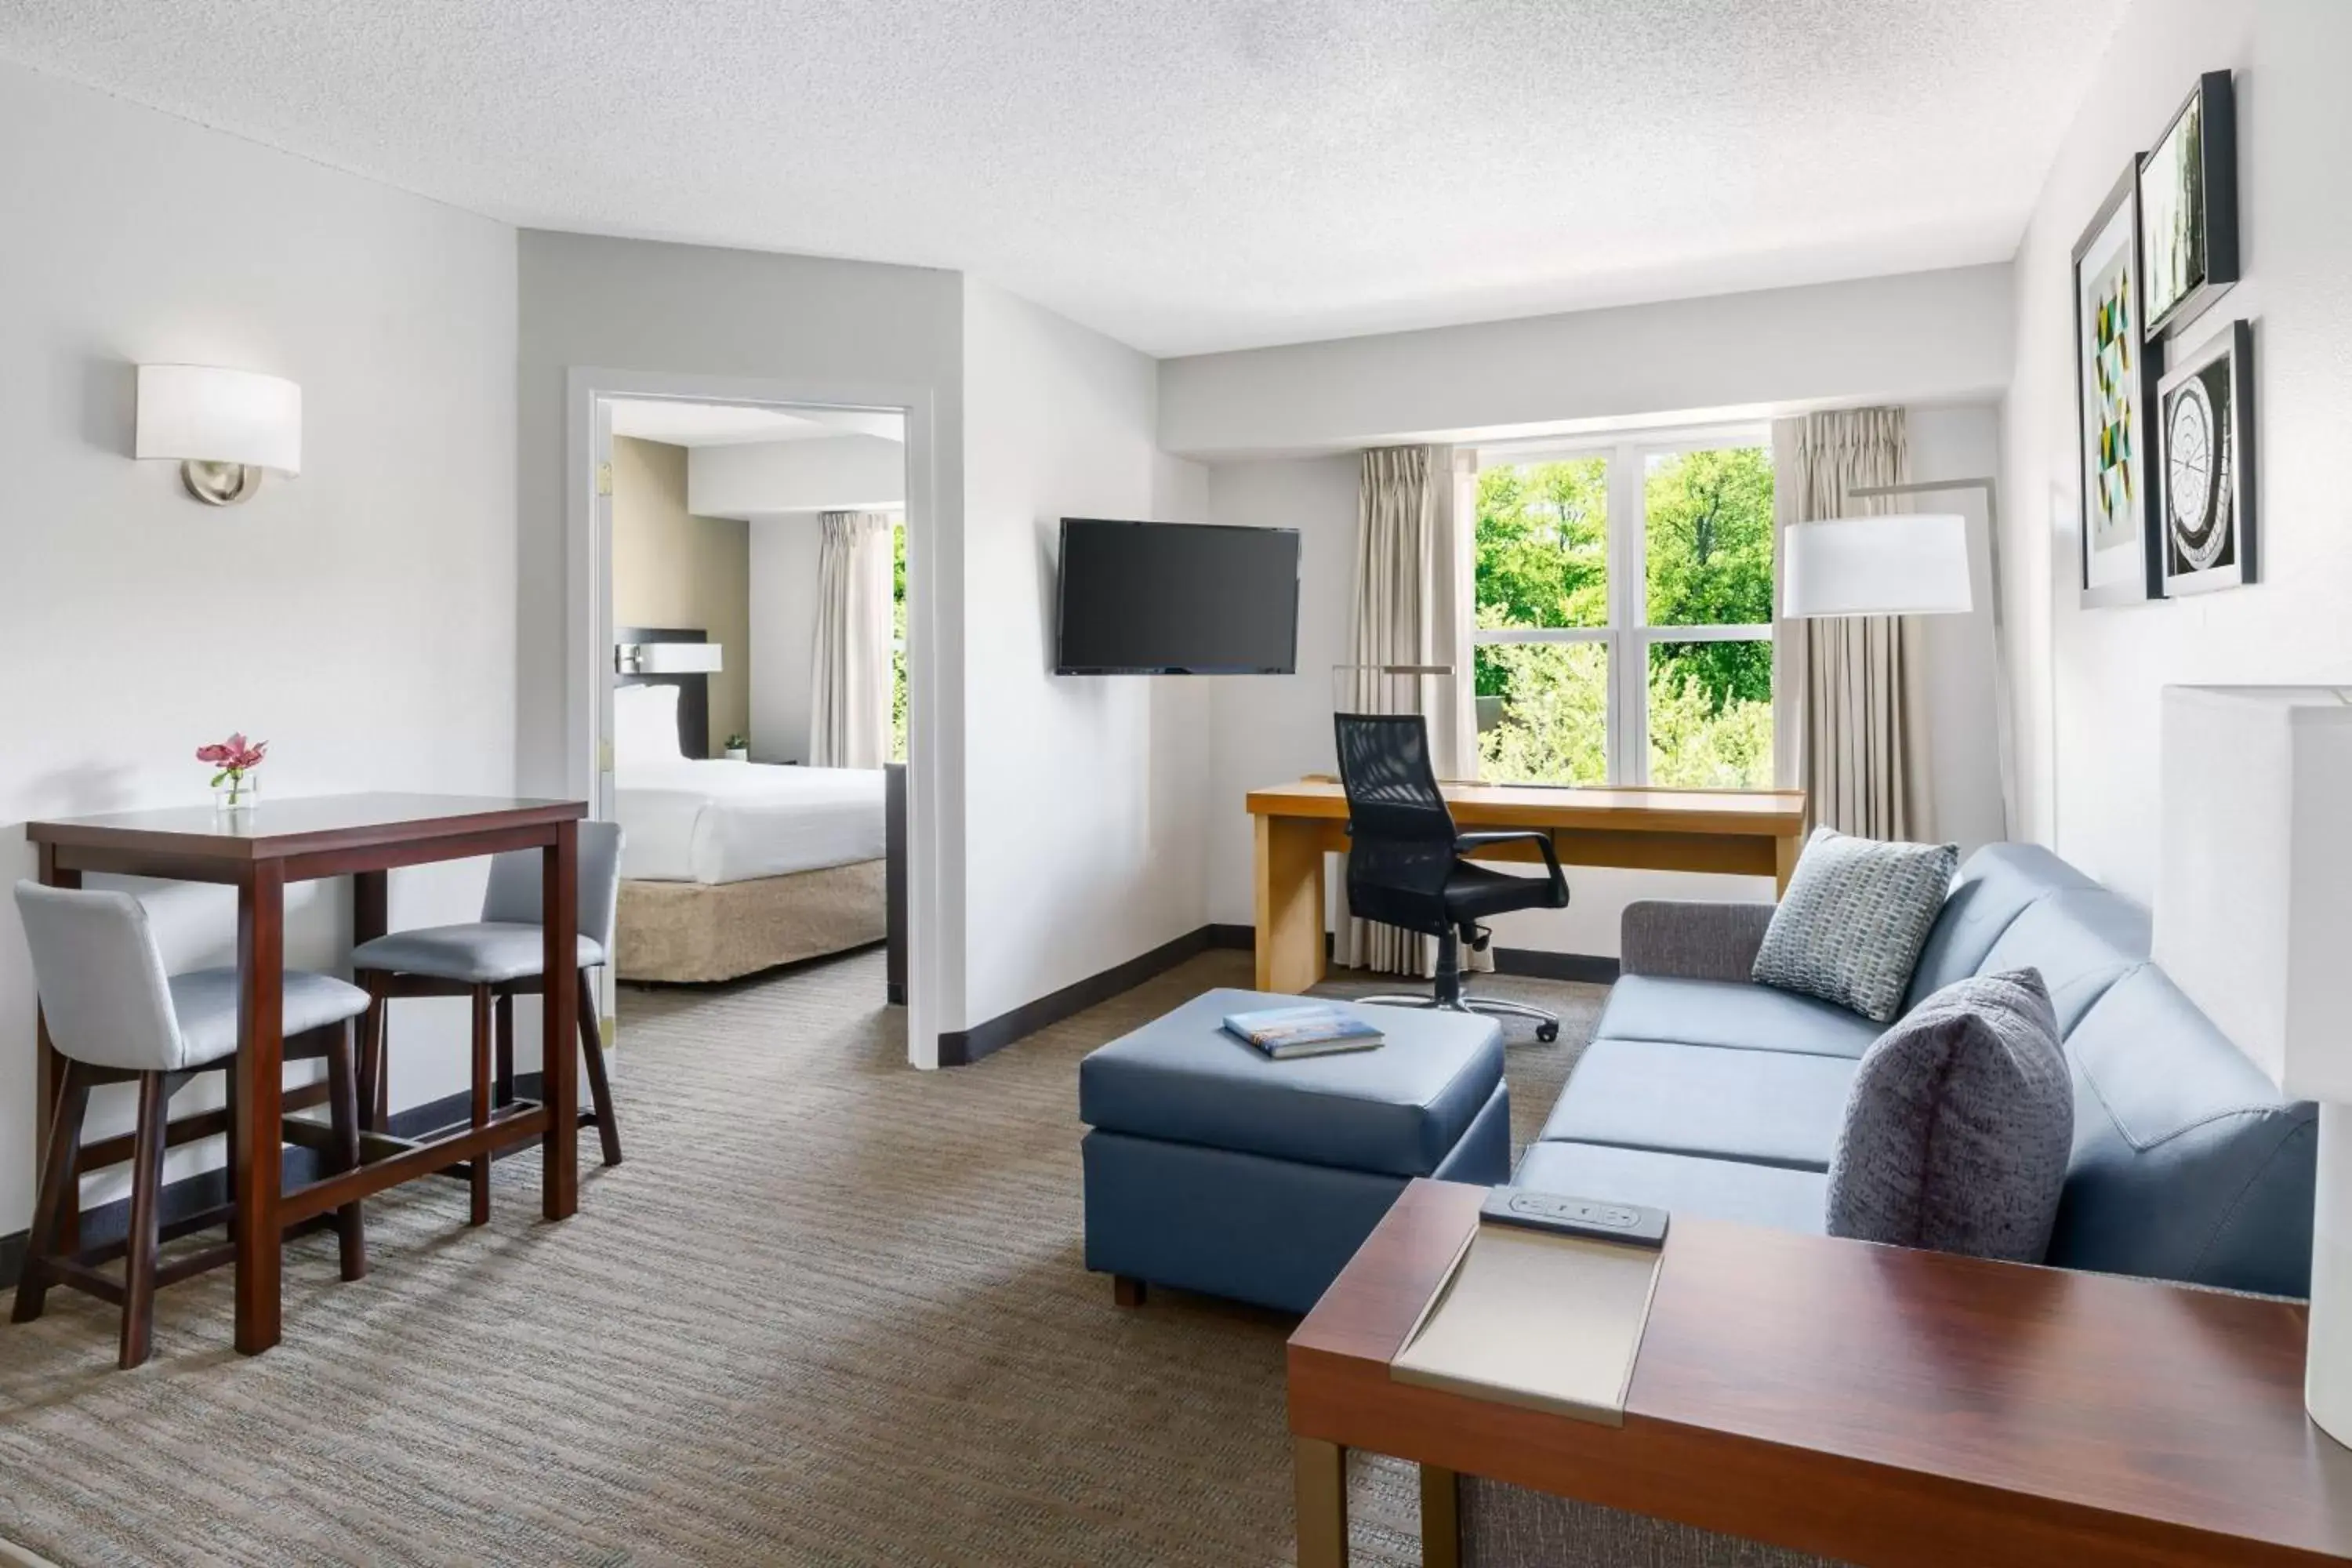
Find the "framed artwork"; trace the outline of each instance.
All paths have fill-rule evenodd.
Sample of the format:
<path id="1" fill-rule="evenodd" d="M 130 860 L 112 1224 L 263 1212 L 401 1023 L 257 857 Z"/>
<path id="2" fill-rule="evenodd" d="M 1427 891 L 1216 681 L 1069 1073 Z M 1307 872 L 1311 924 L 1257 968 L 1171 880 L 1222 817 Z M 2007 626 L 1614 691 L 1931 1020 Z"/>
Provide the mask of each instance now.
<path id="1" fill-rule="evenodd" d="M 2154 401 L 2162 342 L 2145 334 L 2138 230 L 2139 160 L 2135 159 L 2074 247 L 2075 344 L 2082 476 L 2081 592 L 2085 605 L 2133 604 L 2160 595 L 2162 590 L 2147 423 Z"/>
<path id="2" fill-rule="evenodd" d="M 2252 334 L 2250 323 L 2240 320 L 2188 354 L 2159 384 L 2157 406 L 2161 440 L 2161 495 L 2165 589 L 2175 595 L 2235 586 L 2255 581 L 2254 397 L 2252 380 Z"/>
<path id="3" fill-rule="evenodd" d="M 2145 268 L 2146 335 L 2151 339 L 2191 321 L 2240 278 L 2233 89 L 2230 71 L 2206 72 L 2141 165 L 2139 190 Z"/>

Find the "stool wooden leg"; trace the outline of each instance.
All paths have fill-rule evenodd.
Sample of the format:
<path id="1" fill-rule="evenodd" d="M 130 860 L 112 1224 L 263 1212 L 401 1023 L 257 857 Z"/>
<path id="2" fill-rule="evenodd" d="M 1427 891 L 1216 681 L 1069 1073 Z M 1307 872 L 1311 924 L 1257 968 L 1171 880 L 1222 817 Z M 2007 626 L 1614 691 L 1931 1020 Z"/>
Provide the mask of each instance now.
<path id="1" fill-rule="evenodd" d="M 32 1321 L 41 1316 L 49 1282 L 47 1260 L 57 1255 L 64 1227 L 62 1221 L 68 1210 L 78 1213 L 79 1199 L 77 1157 L 89 1089 L 88 1070 L 71 1058 L 59 1057 L 60 1069 L 49 1127 L 49 1139 L 26 1251 L 16 1293 L 11 1319 L 17 1323 Z"/>
<path id="2" fill-rule="evenodd" d="M 500 1109 L 512 1105 L 516 1099 L 514 1059 L 513 994 L 503 992 L 497 994 L 495 1007 L 495 1041 L 494 1104 Z"/>
<path id="3" fill-rule="evenodd" d="M 478 1130 L 488 1125 L 490 1117 L 492 1085 L 492 995 L 490 986 L 479 984 L 472 988 L 472 1042 L 471 1125 Z M 476 1153 L 470 1161 L 471 1209 L 470 1225 L 486 1225 L 490 1217 L 490 1180 L 492 1159 L 487 1151 Z"/>
<path id="4" fill-rule="evenodd" d="M 579 998 L 576 1011 L 594 1119 L 599 1131 L 603 1163 L 607 1166 L 618 1166 L 623 1158 L 610 1088 L 595 993 L 590 976 L 584 972 L 578 975 Z"/>
<path id="5" fill-rule="evenodd" d="M 352 1026 L 348 1022 L 337 1026 L 327 1055 L 331 1118 L 341 1171 L 355 1169 L 362 1162 L 360 1113 Z M 362 1202 L 356 1200 L 337 1210 L 338 1244 L 341 1278 L 348 1282 L 363 1279 L 368 1269 Z"/>
<path id="6" fill-rule="evenodd" d="M 1460 1513 L 1460 1479 L 1456 1472 L 1433 1466 L 1419 1466 L 1423 1568 L 1460 1568 L 1462 1559 Z"/>
<path id="7" fill-rule="evenodd" d="M 1349 1546 L 1346 1449 L 1327 1441 L 1294 1436 L 1295 1495 L 1297 1516 L 1297 1568 L 1348 1568 Z"/>
<path id="8" fill-rule="evenodd" d="M 380 992 L 376 973 L 368 971 L 360 977 L 371 998 L 359 1024 L 358 1059 L 358 1099 L 366 1129 L 381 1133 L 388 1130 L 388 1098 L 386 1047 L 388 1001 Z"/>
<path id="9" fill-rule="evenodd" d="M 161 1194 L 166 1135 L 166 1089 L 164 1074 L 147 1071 L 138 1077 L 138 1121 L 134 1142 L 132 1184 L 128 1234 L 119 1364 L 125 1371 L 142 1363 L 152 1352 L 153 1307 L 158 1263 Z"/>

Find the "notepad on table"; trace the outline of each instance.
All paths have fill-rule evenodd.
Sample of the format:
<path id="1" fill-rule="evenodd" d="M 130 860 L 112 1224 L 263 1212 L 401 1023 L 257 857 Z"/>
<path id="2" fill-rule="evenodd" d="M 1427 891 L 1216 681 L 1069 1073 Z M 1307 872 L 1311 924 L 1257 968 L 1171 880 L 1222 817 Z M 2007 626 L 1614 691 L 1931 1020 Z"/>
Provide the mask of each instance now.
<path id="1" fill-rule="evenodd" d="M 1647 1317 L 1662 1251 L 1651 1247 L 1576 1237 L 1482 1220 L 1391 1364 L 1391 1378 L 1487 1400 L 1540 1409 L 1610 1426 L 1622 1426 L 1626 1396 Z"/>

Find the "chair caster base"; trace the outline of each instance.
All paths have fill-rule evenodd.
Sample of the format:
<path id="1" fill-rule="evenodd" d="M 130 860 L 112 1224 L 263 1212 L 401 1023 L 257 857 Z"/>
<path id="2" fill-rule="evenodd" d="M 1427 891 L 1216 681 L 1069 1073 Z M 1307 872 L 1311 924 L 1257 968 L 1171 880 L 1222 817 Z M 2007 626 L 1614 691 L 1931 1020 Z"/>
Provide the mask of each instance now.
<path id="1" fill-rule="evenodd" d="M 1549 1044 L 1557 1042 L 1559 1031 L 1557 1023 L 1539 1025 L 1535 1032 L 1536 1039 L 1540 1043 Z"/>

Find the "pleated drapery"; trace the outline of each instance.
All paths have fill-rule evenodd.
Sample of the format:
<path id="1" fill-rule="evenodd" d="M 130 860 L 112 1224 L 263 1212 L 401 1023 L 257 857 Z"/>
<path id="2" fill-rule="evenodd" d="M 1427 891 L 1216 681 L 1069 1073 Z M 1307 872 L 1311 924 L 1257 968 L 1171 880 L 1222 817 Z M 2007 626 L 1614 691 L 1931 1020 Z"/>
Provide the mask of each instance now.
<path id="1" fill-rule="evenodd" d="M 811 763 L 817 766 L 878 769 L 888 761 L 892 740 L 893 558 L 890 518 L 885 513 L 835 511 L 822 514 L 817 612 L 812 666 Z"/>
<path id="2" fill-rule="evenodd" d="M 1817 619 L 1783 624 L 1780 646 L 1786 650 L 1778 676 L 1795 699 L 1793 742 L 1784 754 L 1784 775 L 1792 763 L 1796 783 L 1806 791 L 1811 824 L 1880 839 L 1924 839 L 1930 837 L 1926 726 L 1920 686 L 1924 666 L 1923 635 L 1915 617 L 1868 616 Z M 1776 526 L 1901 510 L 1879 499 L 1854 500 L 1849 494 L 1854 488 L 1899 484 L 1908 479 L 1906 416 L 1900 408 L 1864 408 L 1778 420 L 1773 425 Z"/>

